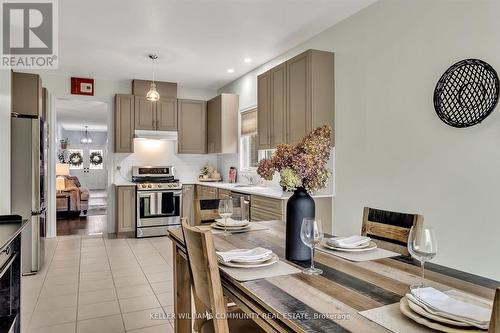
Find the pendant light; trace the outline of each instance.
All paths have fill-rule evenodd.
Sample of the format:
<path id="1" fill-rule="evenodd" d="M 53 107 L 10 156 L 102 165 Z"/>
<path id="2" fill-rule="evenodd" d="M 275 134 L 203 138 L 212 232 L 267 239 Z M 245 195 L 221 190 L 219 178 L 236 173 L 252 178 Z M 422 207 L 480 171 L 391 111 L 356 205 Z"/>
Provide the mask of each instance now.
<path id="1" fill-rule="evenodd" d="M 80 143 L 85 144 L 90 144 L 92 143 L 92 139 L 89 137 L 88 132 L 88 126 L 85 126 L 85 137 L 83 137 L 80 141 Z"/>
<path id="2" fill-rule="evenodd" d="M 159 57 L 156 55 L 152 54 L 148 56 L 151 59 L 152 63 L 152 82 L 150 86 L 150 90 L 148 91 L 146 95 L 146 99 L 149 101 L 155 102 L 159 100 L 160 96 L 156 88 L 156 86 L 154 78 L 154 61 Z"/>

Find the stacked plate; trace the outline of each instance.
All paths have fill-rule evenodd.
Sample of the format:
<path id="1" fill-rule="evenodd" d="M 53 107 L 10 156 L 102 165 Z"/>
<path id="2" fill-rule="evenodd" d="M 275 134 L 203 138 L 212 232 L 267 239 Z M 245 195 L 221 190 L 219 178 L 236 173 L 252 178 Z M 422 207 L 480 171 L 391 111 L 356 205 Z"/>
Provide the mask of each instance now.
<path id="1" fill-rule="evenodd" d="M 210 226 L 215 229 L 224 230 L 227 228 L 228 231 L 233 232 L 238 232 L 247 231 L 250 229 L 250 225 L 248 220 L 236 220 L 229 218 L 226 221 L 226 223 L 224 219 L 216 219 L 214 223 Z"/>
<path id="2" fill-rule="evenodd" d="M 358 252 L 369 251 L 377 248 L 377 246 L 369 237 L 363 236 L 356 236 L 342 237 L 337 237 L 325 239 L 323 243 L 323 247 L 332 250 L 350 252 Z"/>
<path id="3" fill-rule="evenodd" d="M 222 252 L 216 252 L 218 261 L 221 264 L 230 267 L 246 268 L 250 268 L 263 267 L 271 265 L 278 261 L 278 256 L 270 250 L 260 247 L 250 249 L 235 249 L 230 251 Z"/>
<path id="4" fill-rule="evenodd" d="M 491 306 L 484 302 L 481 302 L 476 299 L 468 298 L 463 296 L 459 298 L 452 297 L 446 293 L 441 292 L 431 287 L 420 288 L 412 289 L 411 292 L 401 299 L 400 304 L 400 309 L 403 314 L 416 322 L 433 329 L 444 332 L 483 332 L 488 329 L 491 312 Z"/>

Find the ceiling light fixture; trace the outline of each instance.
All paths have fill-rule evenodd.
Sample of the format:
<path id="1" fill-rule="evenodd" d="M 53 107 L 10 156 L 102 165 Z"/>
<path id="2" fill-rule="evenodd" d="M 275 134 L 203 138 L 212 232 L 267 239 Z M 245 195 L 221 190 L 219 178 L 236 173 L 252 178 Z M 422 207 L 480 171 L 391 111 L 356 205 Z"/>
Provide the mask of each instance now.
<path id="1" fill-rule="evenodd" d="M 85 135 L 80 141 L 80 143 L 85 144 L 91 144 L 93 141 L 88 134 L 88 126 L 85 126 Z"/>
<path id="2" fill-rule="evenodd" d="M 252 59 L 248 57 L 246 57 L 245 59 L 244 57 L 244 62 L 247 63 L 253 62 L 252 61 Z"/>
<path id="3" fill-rule="evenodd" d="M 230 73 L 234 73 L 236 71 L 234 69 L 230 68 L 226 70 L 228 71 L 226 72 Z"/>
<path id="4" fill-rule="evenodd" d="M 152 63 L 152 82 L 150 86 L 150 90 L 148 91 L 146 95 L 146 99 L 149 101 L 155 102 L 159 100 L 160 96 L 156 88 L 154 72 L 154 63 L 157 58 L 158 60 L 158 56 L 154 54 L 150 54 L 149 57 L 151 59 Z"/>

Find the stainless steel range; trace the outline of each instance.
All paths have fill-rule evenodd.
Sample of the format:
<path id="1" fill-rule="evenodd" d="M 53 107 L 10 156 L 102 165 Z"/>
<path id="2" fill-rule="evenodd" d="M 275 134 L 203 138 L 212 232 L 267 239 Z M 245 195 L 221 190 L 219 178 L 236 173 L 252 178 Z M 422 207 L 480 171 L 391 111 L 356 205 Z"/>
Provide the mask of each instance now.
<path id="1" fill-rule="evenodd" d="M 132 181 L 137 183 L 137 195 L 136 206 L 137 210 L 136 227 L 136 237 L 140 238 L 144 237 L 165 236 L 167 233 L 166 227 L 174 225 L 180 225 L 180 218 L 182 203 L 182 185 L 178 179 L 175 179 L 173 166 L 134 166 L 132 172 Z"/>

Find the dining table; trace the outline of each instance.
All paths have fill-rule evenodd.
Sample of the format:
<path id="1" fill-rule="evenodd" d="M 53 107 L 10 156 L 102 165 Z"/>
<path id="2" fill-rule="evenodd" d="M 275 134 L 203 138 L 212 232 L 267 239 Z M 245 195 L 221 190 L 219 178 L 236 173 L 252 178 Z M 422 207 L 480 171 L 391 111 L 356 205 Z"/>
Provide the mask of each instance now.
<path id="1" fill-rule="evenodd" d="M 230 302 L 234 302 L 241 310 L 248 314 L 267 332 L 390 332 L 394 331 L 364 316 L 361 312 L 399 303 L 402 297 L 409 292 L 409 286 L 420 281 L 420 266 L 410 258 L 402 255 L 384 259 L 355 262 L 324 252 L 316 251 L 314 256 L 315 266 L 324 272 L 320 275 L 310 275 L 299 273 L 255 279 L 250 281 L 238 281 L 220 268 L 221 280 L 224 294 Z M 213 233 L 214 244 L 217 251 L 223 251 L 261 247 L 271 250 L 278 255 L 280 260 L 301 269 L 308 267 L 310 262 L 293 262 L 285 260 L 285 233 L 286 225 L 284 221 L 261 221 L 256 223 L 264 227 L 254 231 L 230 234 Z M 181 226 L 168 227 L 168 237 L 173 241 L 174 294 L 175 331 L 181 333 L 192 332 L 192 318 L 181 314 L 193 314 L 189 263 Z M 500 282 L 495 280 L 432 263 L 426 263 L 425 284 L 442 291 L 455 290 L 488 300 L 493 300 L 496 288 L 500 286 Z"/>

